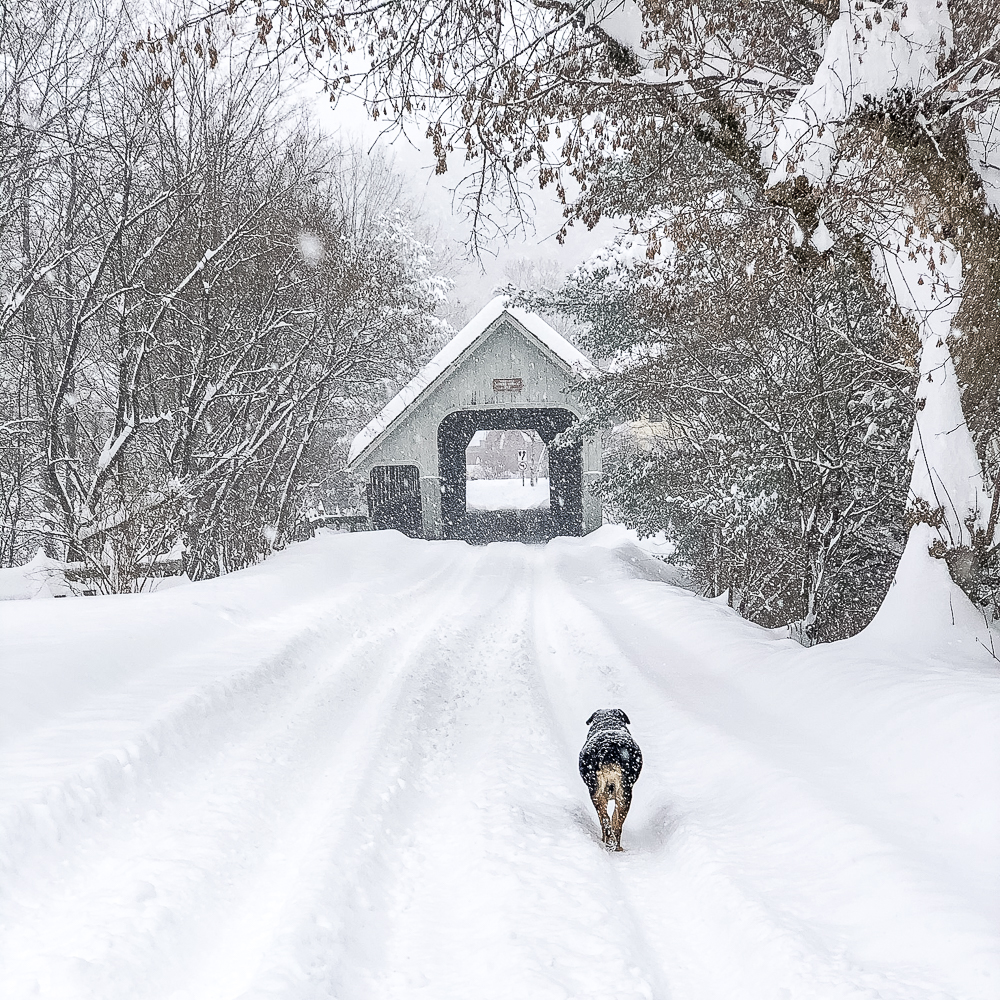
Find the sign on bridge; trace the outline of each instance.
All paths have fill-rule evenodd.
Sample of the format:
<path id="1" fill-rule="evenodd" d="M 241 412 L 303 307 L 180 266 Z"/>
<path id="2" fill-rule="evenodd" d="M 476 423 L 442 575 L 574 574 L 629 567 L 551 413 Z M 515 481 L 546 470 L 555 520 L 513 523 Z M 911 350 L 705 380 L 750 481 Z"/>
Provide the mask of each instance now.
<path id="1" fill-rule="evenodd" d="M 501 392 L 521 392 L 523 388 L 523 380 L 520 378 L 495 378 L 492 383 L 494 393 Z"/>

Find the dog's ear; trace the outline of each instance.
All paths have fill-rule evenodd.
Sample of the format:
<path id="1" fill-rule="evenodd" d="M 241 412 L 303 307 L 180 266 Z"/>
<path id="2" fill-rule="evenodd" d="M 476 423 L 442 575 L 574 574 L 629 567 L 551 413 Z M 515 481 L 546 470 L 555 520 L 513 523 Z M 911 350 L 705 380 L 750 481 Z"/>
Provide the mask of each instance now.
<path id="1" fill-rule="evenodd" d="M 631 725 L 630 719 L 629 718 L 627 714 L 623 711 L 621 711 L 621 713 L 624 719 L 626 725 Z"/>
<path id="2" fill-rule="evenodd" d="M 596 711 L 586 720 L 585 724 L 589 726 L 590 725 L 591 725 L 597 713 Z"/>

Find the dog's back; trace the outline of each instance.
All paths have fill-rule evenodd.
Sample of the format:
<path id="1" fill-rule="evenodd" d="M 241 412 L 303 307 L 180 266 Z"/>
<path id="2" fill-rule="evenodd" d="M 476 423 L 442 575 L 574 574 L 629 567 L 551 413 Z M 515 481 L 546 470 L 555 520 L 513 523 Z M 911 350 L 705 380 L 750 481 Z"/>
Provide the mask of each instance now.
<path id="1" fill-rule="evenodd" d="M 640 748 L 626 728 L 631 722 L 621 709 L 595 711 L 587 721 L 590 731 L 579 758 L 580 773 L 588 788 L 602 827 L 603 842 L 616 850 L 621 850 L 620 843 L 621 829 L 630 806 L 632 787 L 642 768 L 642 756 Z"/>

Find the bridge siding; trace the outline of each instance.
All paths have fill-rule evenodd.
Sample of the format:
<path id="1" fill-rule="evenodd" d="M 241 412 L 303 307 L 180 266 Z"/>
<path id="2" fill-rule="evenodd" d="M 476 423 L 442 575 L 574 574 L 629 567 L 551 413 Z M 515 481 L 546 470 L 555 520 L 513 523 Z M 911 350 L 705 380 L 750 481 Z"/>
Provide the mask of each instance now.
<path id="1" fill-rule="evenodd" d="M 353 467 L 367 479 L 372 467 L 383 465 L 417 465 L 421 475 L 421 496 L 425 537 L 442 538 L 442 524 L 437 433 L 439 424 L 446 415 L 457 410 L 509 409 L 551 406 L 565 409 L 582 418 L 585 414 L 570 386 L 572 376 L 566 372 L 564 363 L 536 341 L 507 313 L 498 318 L 443 377 L 399 418 Z M 603 469 L 600 441 L 588 436 L 583 445 L 584 533 L 600 527 L 602 515 L 600 503 L 586 488 L 599 478 Z M 520 377 L 524 384 L 521 392 L 493 393 L 493 379 Z"/>

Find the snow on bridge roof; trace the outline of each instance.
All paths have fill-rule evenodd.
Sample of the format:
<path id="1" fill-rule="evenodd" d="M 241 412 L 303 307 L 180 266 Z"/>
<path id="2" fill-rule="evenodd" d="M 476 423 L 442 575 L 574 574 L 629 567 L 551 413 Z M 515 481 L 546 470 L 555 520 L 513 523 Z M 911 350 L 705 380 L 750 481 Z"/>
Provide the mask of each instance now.
<path id="1" fill-rule="evenodd" d="M 470 320 L 461 331 L 438 352 L 404 388 L 400 390 L 360 432 L 353 441 L 348 458 L 348 465 L 353 464 L 409 408 L 435 384 L 487 331 L 504 313 L 508 314 L 573 372 L 587 379 L 598 371 L 592 362 L 540 317 L 520 308 L 508 305 L 506 297 L 500 296 L 495 298 Z"/>

